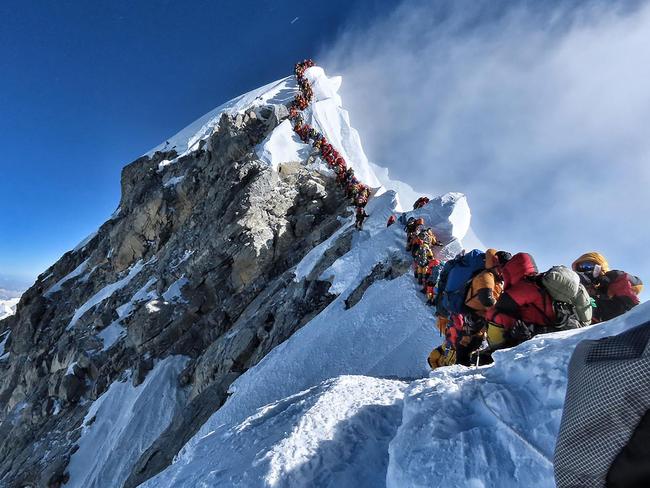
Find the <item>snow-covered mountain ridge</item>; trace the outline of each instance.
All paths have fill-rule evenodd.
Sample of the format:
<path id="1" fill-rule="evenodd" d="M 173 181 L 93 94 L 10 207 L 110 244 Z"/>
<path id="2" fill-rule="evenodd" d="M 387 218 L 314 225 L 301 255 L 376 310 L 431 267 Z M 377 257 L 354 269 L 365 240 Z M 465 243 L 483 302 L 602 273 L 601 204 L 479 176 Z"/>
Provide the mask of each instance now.
<path id="1" fill-rule="evenodd" d="M 337 230 L 348 211 L 331 179 L 295 161 L 275 170 L 257 156 L 256 147 L 285 119 L 294 88 L 289 84 L 285 90 L 272 90 L 264 100 L 221 113 L 195 148 L 183 155 L 172 150 L 141 157 L 122 170 L 122 197 L 117 210 L 104 225 L 48 269 L 22 297 L 16 315 L 0 323 L 7 353 L 0 362 L 0 431 L 8 441 L 0 444 L 0 486 L 57 486 L 65 482 L 87 486 L 122 485 L 152 440 L 155 460 L 147 459 L 137 475 L 145 479 L 164 467 L 207 417 L 223 403 L 231 382 L 333 300 L 326 282 L 315 280 L 294 281 L 291 269 L 302 256 Z M 134 450 L 120 469 L 96 466 L 82 476 L 74 467 L 82 424 L 94 402 L 118 382 L 129 381 L 136 390 L 149 377 L 149 371 L 168 357 L 183 357 L 183 372 L 172 375 L 180 400 L 167 405 L 170 422 L 155 422 L 159 434 L 171 425 L 178 429 L 173 435 L 152 436 L 132 444 Z M 137 394 L 127 394 L 125 398 L 144 398 Z M 121 446 L 122 437 L 111 437 Z"/>
<path id="2" fill-rule="evenodd" d="M 0 320 L 1 320 L 15 313 L 16 307 L 19 301 L 19 297 L 17 298 L 12 298 L 4 300 L 0 300 Z"/>
<path id="3" fill-rule="evenodd" d="M 425 357 L 440 342 L 432 314 L 412 278 L 401 225 L 385 226 L 388 216 L 401 210 L 400 195 L 413 191 L 369 162 L 337 92 L 342 80 L 328 77 L 320 67 L 307 72 L 314 89 L 314 101 L 304 112 L 305 120 L 330 139 L 363 181 L 378 190 L 366 209 L 370 216 L 360 233 L 352 229 L 353 217 L 327 166 L 291 131 L 286 106 L 298 90 L 293 77 L 280 80 L 220 106 L 124 169 L 121 202 L 115 214 L 94 234 L 45 272 L 21 300 L 16 316 L 0 323 L 5 356 L 0 361 L 0 432 L 7 441 L 0 448 L 0 486 L 158 487 L 163 486 L 432 486 L 443 480 L 452 486 L 554 486 L 547 462 L 558 427 L 568 357 L 579 338 L 619 332 L 649 315 L 645 305 L 616 321 L 573 333 L 541 337 L 512 350 L 498 353 L 495 366 L 470 370 L 459 367 L 430 374 Z M 442 259 L 457 254 L 470 230 L 470 209 L 463 194 L 446 194 L 411 214 L 423 217 L 446 245 L 439 251 Z M 464 461 L 464 471 L 449 459 Z"/>

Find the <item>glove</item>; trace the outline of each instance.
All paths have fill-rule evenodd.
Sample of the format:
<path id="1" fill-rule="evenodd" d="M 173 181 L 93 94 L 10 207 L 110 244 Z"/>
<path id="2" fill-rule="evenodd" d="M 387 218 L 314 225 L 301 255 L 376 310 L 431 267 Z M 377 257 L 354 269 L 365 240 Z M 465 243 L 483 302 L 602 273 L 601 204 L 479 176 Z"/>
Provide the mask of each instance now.
<path id="1" fill-rule="evenodd" d="M 487 327 L 487 323 L 486 319 L 477 315 L 470 314 L 466 314 L 464 317 L 464 322 L 463 333 L 469 335 L 475 335 L 483 332 L 483 330 Z"/>
<path id="2" fill-rule="evenodd" d="M 510 330 L 506 332 L 507 337 L 509 340 L 518 344 L 522 342 L 526 341 L 532 338 L 533 334 L 531 328 L 521 320 L 517 320 L 514 326 Z"/>

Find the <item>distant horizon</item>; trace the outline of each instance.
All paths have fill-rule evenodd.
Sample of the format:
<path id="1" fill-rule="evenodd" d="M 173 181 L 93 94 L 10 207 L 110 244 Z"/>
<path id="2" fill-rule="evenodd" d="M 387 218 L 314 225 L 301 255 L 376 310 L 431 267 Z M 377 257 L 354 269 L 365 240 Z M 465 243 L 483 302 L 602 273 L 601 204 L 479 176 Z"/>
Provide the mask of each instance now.
<path id="1" fill-rule="evenodd" d="M 22 292 L 26 291 L 34 282 L 38 275 L 31 276 L 27 274 L 22 276 L 20 275 L 0 274 L 0 291 L 5 290 L 7 291 Z"/>

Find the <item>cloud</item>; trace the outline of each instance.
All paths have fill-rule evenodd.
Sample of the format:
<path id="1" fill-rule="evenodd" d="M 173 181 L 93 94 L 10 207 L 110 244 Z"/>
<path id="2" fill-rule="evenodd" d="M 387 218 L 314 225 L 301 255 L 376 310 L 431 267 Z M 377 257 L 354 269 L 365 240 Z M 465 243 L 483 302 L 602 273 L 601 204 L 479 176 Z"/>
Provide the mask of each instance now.
<path id="1" fill-rule="evenodd" d="M 650 259 L 645 249 L 650 240 L 650 227 L 645 223 L 650 215 L 650 48 L 650 7 L 647 3 L 622 5 L 603 2 L 584 2 L 579 6 L 553 5 L 547 2 L 521 3 L 459 1 L 405 2 L 367 29 L 349 28 L 318 58 L 324 66 L 345 76 L 341 92 L 354 124 L 358 129 L 371 160 L 390 169 L 392 175 L 427 193 L 466 192 L 474 215 L 473 229 L 487 245 L 533 253 L 542 268 L 555 263 L 569 263 L 585 250 L 601 250 L 615 267 L 625 269 L 650 281 Z"/>

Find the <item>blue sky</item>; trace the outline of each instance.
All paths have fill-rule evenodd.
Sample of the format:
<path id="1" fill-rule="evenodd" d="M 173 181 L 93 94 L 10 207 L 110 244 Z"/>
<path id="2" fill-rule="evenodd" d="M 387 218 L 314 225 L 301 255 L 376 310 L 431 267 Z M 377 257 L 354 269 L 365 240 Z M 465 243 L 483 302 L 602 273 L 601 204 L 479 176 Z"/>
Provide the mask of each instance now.
<path id="1" fill-rule="evenodd" d="M 293 62 L 309 56 L 334 39 L 344 22 L 363 26 L 372 16 L 385 11 L 393 2 L 332 0 L 320 3 L 270 0 L 224 1 L 127 1 L 123 0 L 34 2 L 0 1 L 0 218 L 0 275 L 32 279 L 108 218 L 119 202 L 119 181 L 121 168 L 215 106 L 248 90 L 292 73 Z"/>
<path id="2" fill-rule="evenodd" d="M 290 74 L 294 61 L 313 55 L 329 72 L 344 75 L 341 93 L 370 158 L 422 192 L 437 194 L 455 190 L 467 193 L 473 214 L 473 228 L 487 246 L 533 253 L 542 269 L 570 261 L 586 250 L 601 250 L 614 266 L 650 280 L 650 226 L 644 225 L 650 212 L 650 140 L 646 135 L 650 122 L 650 2 L 644 1 L 613 2 L 594 0 L 552 2 L 469 0 L 348 1 L 308 2 L 278 1 L 82 1 L 30 2 L 5 0 L 0 7 L 0 288 L 10 278 L 29 281 L 106 220 L 119 202 L 119 176 L 122 167 L 216 106 L 244 92 Z"/>

